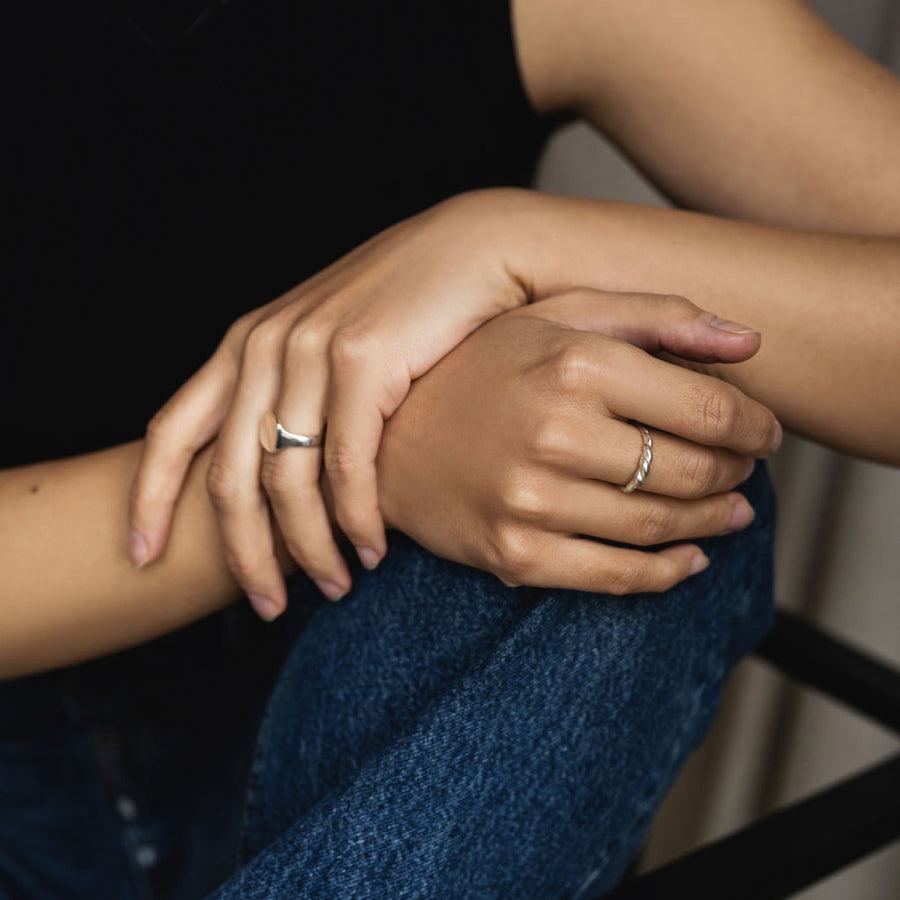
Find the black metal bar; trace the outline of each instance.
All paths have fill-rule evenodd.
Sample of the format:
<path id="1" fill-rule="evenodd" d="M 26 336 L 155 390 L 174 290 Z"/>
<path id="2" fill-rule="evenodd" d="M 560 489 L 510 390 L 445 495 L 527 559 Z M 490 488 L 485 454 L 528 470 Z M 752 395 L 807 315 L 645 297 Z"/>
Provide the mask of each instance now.
<path id="1" fill-rule="evenodd" d="M 764 818 L 746 828 L 626 884 L 606 896 L 606 900 L 657 900 L 688 897 L 692 900 L 781 900 L 900 837 L 900 754 L 841 783 Z"/>
<path id="2" fill-rule="evenodd" d="M 779 609 L 773 631 L 757 649 L 756 653 L 789 675 L 847 704 L 855 710 L 900 733 L 900 672 L 825 634 L 794 616 Z"/>

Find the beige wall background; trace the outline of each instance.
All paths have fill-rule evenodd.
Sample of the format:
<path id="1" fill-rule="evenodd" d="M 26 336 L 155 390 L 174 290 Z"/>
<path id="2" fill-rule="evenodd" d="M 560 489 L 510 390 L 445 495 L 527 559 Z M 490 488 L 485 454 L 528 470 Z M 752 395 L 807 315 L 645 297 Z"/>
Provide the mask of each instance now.
<path id="1" fill-rule="evenodd" d="M 900 747 L 896 737 L 813 692 L 794 686 L 752 657 L 740 664 L 727 687 L 721 712 L 706 741 L 691 758 L 654 822 L 641 866 L 649 869 L 890 755 Z M 900 508 L 900 470 L 855 460 L 798 439 L 788 438 L 771 465 L 779 500 L 776 591 L 779 605 L 802 614 L 874 654 L 900 665 L 900 552 L 897 512 Z M 557 192 L 663 204 L 663 200 L 611 147 L 583 124 L 563 128 L 550 142 L 539 170 L 538 187 Z M 854 43 L 900 73 L 900 0 L 816 0 L 812 4 Z M 900 896 L 900 845 L 895 844 L 796 896 L 809 900 L 893 900 Z"/>

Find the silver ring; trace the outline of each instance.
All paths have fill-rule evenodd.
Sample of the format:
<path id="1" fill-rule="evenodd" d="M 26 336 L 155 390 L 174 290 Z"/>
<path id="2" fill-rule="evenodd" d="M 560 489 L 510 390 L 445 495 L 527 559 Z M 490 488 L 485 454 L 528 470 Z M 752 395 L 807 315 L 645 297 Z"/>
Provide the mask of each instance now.
<path id="1" fill-rule="evenodd" d="M 300 447 L 309 448 L 321 446 L 324 442 L 325 429 L 319 435 L 301 435 L 285 430 L 273 412 L 266 412 L 260 423 L 259 436 L 260 442 L 264 449 L 271 453 L 277 452 L 287 447 Z"/>
<path id="2" fill-rule="evenodd" d="M 643 444 L 641 455 L 636 472 L 629 482 L 622 489 L 625 493 L 630 493 L 640 488 L 643 482 L 649 473 L 653 455 L 652 450 L 653 442 L 652 437 L 648 429 L 641 425 L 636 425 L 642 436 Z"/>

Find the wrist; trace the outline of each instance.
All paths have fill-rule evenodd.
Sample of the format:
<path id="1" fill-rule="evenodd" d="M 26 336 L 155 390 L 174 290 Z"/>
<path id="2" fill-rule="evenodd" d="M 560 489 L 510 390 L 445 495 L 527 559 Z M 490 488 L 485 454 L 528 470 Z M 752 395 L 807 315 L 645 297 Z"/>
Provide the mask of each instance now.
<path id="1" fill-rule="evenodd" d="M 508 271 L 523 287 L 530 303 L 588 284 L 579 272 L 590 272 L 595 275 L 598 270 L 596 259 L 602 254 L 596 244 L 587 244 L 585 237 L 604 207 L 603 201 L 591 201 L 588 208 L 582 199 L 545 193 L 535 190 L 510 188 L 493 190 L 489 199 L 503 235 L 501 248 Z M 591 247 L 591 261 L 584 260 L 583 255 L 587 247 Z"/>
<path id="2" fill-rule="evenodd" d="M 514 301 L 509 304 L 510 309 L 527 304 L 535 299 L 533 277 L 535 261 L 542 252 L 541 240 L 542 236 L 547 195 L 528 189 L 516 187 L 497 187 L 467 191 L 450 198 L 441 204 L 454 216 L 459 216 L 469 233 L 477 237 L 478 246 L 491 256 L 492 260 L 500 264 L 514 291 Z"/>

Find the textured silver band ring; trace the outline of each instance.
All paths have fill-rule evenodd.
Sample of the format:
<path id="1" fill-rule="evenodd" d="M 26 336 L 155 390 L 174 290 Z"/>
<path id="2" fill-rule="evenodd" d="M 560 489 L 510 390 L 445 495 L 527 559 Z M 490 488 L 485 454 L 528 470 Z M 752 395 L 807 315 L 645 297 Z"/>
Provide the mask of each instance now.
<path id="1" fill-rule="evenodd" d="M 652 450 L 653 444 L 652 436 L 646 426 L 636 425 L 642 436 L 643 444 L 641 455 L 636 472 L 631 479 L 622 489 L 625 493 L 630 493 L 640 488 L 643 482 L 649 473 L 653 456 Z"/>
<path id="2" fill-rule="evenodd" d="M 273 412 L 266 412 L 260 423 L 259 435 L 260 443 L 266 451 L 273 453 L 288 447 L 298 447 L 309 448 L 321 446 L 324 442 L 325 428 L 319 435 L 301 435 L 285 430 Z"/>

